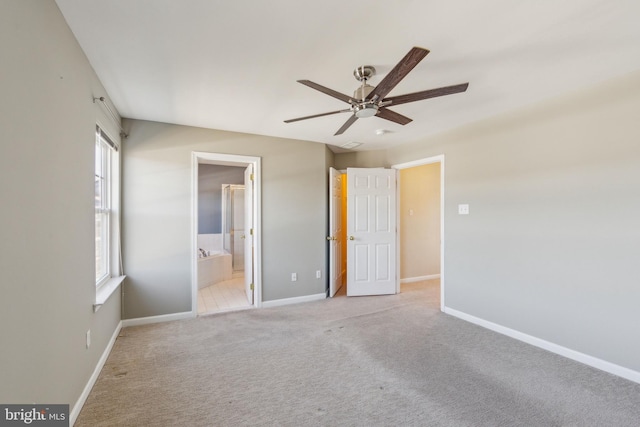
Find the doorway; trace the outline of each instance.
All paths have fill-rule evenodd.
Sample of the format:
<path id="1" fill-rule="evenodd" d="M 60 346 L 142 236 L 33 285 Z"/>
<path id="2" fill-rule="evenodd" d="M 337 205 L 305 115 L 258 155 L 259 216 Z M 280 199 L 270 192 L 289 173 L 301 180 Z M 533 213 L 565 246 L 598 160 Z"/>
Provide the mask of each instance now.
<path id="1" fill-rule="evenodd" d="M 400 272 L 397 282 L 397 292 L 400 292 L 401 283 L 409 283 L 427 280 L 439 279 L 440 305 L 442 311 L 444 307 L 444 277 L 443 273 L 444 255 L 444 154 L 406 163 L 394 165 L 391 168 L 399 171 L 398 186 L 398 200 L 395 206 L 397 219 L 396 224 L 399 231 L 407 218 L 421 222 L 419 229 L 423 233 L 427 233 L 425 239 L 429 241 L 428 250 L 428 260 L 423 256 L 426 252 L 419 248 L 412 248 L 407 246 L 409 239 L 402 237 L 402 231 L 397 234 L 397 253 L 396 264 Z M 334 296 L 341 287 L 347 274 L 346 251 L 343 244 L 346 240 L 346 221 L 347 187 L 345 183 L 347 178 L 346 173 L 330 168 L 330 220 L 328 241 L 330 246 L 329 265 L 329 297 Z M 418 182 L 413 184 L 421 190 L 429 192 L 428 200 L 424 199 L 423 193 L 412 190 L 401 181 L 404 174 L 406 179 L 415 179 L 412 173 L 427 165 L 433 165 L 426 177 L 422 174 L 417 174 Z M 409 257 L 402 258 L 402 252 L 406 254 L 410 251 L 420 254 L 416 263 L 414 256 L 413 264 L 428 265 L 429 269 L 425 272 L 408 269 L 404 263 Z M 342 290 L 339 295 L 345 295 Z"/>
<path id="2" fill-rule="evenodd" d="M 398 292 L 396 203 L 397 197 L 397 171 L 393 169 L 375 168 L 347 168 L 346 175 L 330 168 L 329 198 L 330 202 L 329 228 L 330 232 L 328 237 L 330 241 L 329 252 L 330 265 L 329 296 L 333 297 L 343 284 L 346 275 L 346 296 L 361 296 L 394 294 Z M 347 265 L 346 272 L 343 267 L 345 256 Z"/>
<path id="3" fill-rule="evenodd" d="M 401 270 L 401 278 L 400 283 L 410 283 L 420 281 L 439 279 L 440 286 L 440 307 L 443 312 L 445 306 L 444 255 L 444 155 L 431 157 L 391 166 L 400 172 L 398 213 L 399 223 L 399 244 L 401 256 L 398 260 Z"/>
<path id="4" fill-rule="evenodd" d="M 192 314 L 198 315 L 199 295 L 200 286 L 205 284 L 198 278 L 212 270 L 206 266 L 200 266 L 204 261 L 217 263 L 213 269 L 227 269 L 230 281 L 222 280 L 224 287 L 232 287 L 237 293 L 240 286 L 243 303 L 237 302 L 241 300 L 236 294 L 231 307 L 227 307 L 224 311 L 243 308 L 260 307 L 262 300 L 261 273 L 261 253 L 260 206 L 261 200 L 260 157 L 198 152 L 192 152 L 192 225 L 191 230 L 192 252 L 191 263 L 192 279 Z M 235 205 L 235 215 L 227 218 L 224 227 L 232 220 L 235 224 L 227 236 L 223 231 L 222 221 L 227 212 L 218 208 L 218 236 L 209 236 L 219 243 L 220 251 L 201 250 L 203 238 L 200 232 L 199 179 L 199 170 L 214 166 L 239 170 L 241 182 L 234 184 L 234 192 L 229 188 L 229 204 Z M 218 183 L 217 188 L 219 194 L 216 200 L 220 205 L 225 199 L 225 186 Z M 230 294 L 228 290 L 220 290 L 221 294 Z M 232 256 L 235 252 L 236 258 L 232 263 Z M 208 257 L 205 261 L 202 256 Z M 230 210 L 232 216 L 234 211 Z M 229 242 L 224 241 L 228 238 Z"/>

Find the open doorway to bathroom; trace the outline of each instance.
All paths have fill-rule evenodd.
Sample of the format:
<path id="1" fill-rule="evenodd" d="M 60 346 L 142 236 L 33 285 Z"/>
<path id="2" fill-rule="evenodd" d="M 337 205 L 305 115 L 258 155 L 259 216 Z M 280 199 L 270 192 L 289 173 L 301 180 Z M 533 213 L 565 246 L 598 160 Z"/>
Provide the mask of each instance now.
<path id="1" fill-rule="evenodd" d="M 247 157 L 209 153 L 194 153 L 193 172 L 193 207 L 194 265 L 192 269 L 193 309 L 197 315 L 217 312 L 244 309 L 259 305 L 260 295 L 258 276 L 259 266 L 259 232 L 256 219 L 258 214 L 259 192 L 259 159 Z"/>

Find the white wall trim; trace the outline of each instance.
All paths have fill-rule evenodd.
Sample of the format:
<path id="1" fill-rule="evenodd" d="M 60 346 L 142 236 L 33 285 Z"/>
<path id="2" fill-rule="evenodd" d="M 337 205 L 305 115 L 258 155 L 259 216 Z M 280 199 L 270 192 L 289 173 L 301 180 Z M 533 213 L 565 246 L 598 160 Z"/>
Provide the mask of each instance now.
<path id="1" fill-rule="evenodd" d="M 315 301 L 320 300 L 328 298 L 327 297 L 326 293 L 322 293 L 318 294 L 315 294 L 297 297 L 287 298 L 269 301 L 265 301 L 261 304 L 263 308 L 275 307 L 298 303 Z"/>
<path id="2" fill-rule="evenodd" d="M 80 396 L 71 410 L 69 416 L 69 425 L 73 426 L 80 412 L 88 397 L 98 378 L 100 373 L 104 366 L 108 357 L 112 350 L 118 336 L 123 326 L 123 322 L 120 320 L 115 330 L 96 366 L 93 372 L 83 390 Z"/>
<path id="3" fill-rule="evenodd" d="M 189 312 L 174 313 L 170 314 L 153 316 L 137 318 L 127 319 L 122 320 L 122 326 L 126 327 L 144 325 L 149 324 L 166 322 L 170 321 L 188 319 L 196 317 L 193 312 L 189 311 Z"/>
<path id="4" fill-rule="evenodd" d="M 640 383 L 640 372 L 632 370 L 580 352 L 559 345 L 515 330 L 468 314 L 445 306 L 445 313 L 469 322 L 493 331 L 559 355 L 634 382 Z"/>
<path id="5" fill-rule="evenodd" d="M 400 170 L 435 163 L 440 163 L 440 245 L 440 291 L 441 311 L 445 312 L 445 268 L 445 213 L 444 209 L 445 205 L 445 154 L 434 156 L 394 165 L 392 165 L 392 168 Z M 399 201 L 398 205 L 397 209 L 399 209 Z"/>
<path id="6" fill-rule="evenodd" d="M 416 277 L 404 278 L 399 281 L 402 283 L 410 283 L 428 280 L 438 279 L 442 276 L 439 274 L 431 274 L 433 275 L 418 276 Z"/>

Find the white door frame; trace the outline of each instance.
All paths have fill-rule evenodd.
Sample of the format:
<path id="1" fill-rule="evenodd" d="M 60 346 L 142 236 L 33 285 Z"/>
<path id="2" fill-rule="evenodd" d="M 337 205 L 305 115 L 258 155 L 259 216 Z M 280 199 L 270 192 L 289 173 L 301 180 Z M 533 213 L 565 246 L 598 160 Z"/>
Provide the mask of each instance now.
<path id="1" fill-rule="evenodd" d="M 440 163 L 440 294 L 440 308 L 444 313 L 445 305 L 445 285 L 444 262 L 445 246 L 444 223 L 445 218 L 444 214 L 445 172 L 445 156 L 444 154 L 404 163 L 393 165 L 391 167 L 398 170 L 436 163 Z M 398 241 L 398 254 L 397 265 L 400 266 L 400 242 Z M 397 208 L 399 211 L 401 193 L 398 193 Z M 400 290 L 400 282 L 398 279 L 398 293 Z M 397 220 L 399 221 L 400 215 L 398 211 Z M 398 232 L 398 240 L 400 235 Z"/>
<path id="2" fill-rule="evenodd" d="M 198 164 L 206 164 L 243 167 L 253 164 L 254 182 L 253 206 L 254 230 L 254 244 L 253 251 L 254 273 L 254 307 L 258 308 L 262 306 L 261 241 L 261 157 L 193 151 L 191 157 L 191 264 L 192 306 L 191 312 L 193 316 L 197 316 L 197 295 L 198 291 L 197 274 L 198 249 L 197 245 L 198 223 Z"/>

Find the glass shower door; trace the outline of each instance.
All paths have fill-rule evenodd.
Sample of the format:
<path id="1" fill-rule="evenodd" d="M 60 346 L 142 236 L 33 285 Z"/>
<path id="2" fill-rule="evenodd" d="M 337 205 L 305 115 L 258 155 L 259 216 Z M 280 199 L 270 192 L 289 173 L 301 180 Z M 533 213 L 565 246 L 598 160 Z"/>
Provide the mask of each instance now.
<path id="1" fill-rule="evenodd" d="M 224 250 L 232 255 L 232 265 L 234 273 L 244 271 L 244 244 L 243 240 L 245 235 L 244 220 L 244 185 L 225 185 L 223 188 L 223 207 L 223 244 Z"/>

